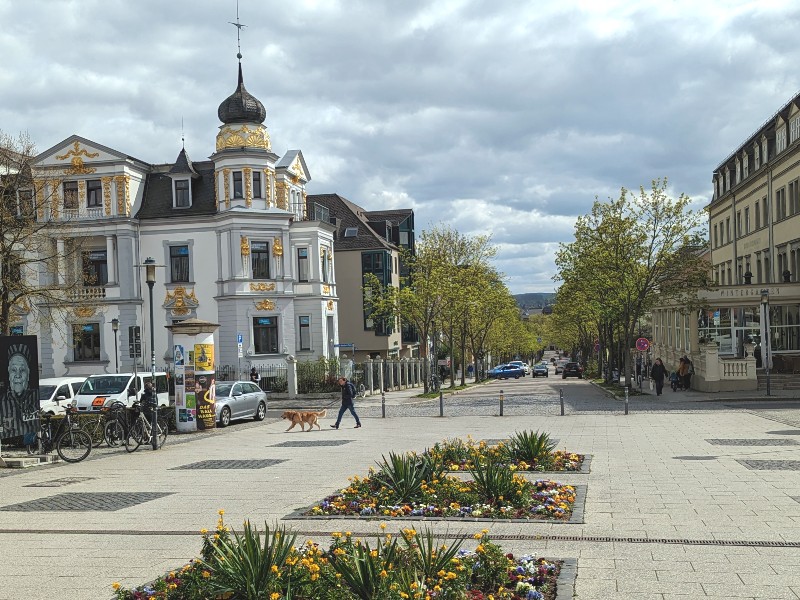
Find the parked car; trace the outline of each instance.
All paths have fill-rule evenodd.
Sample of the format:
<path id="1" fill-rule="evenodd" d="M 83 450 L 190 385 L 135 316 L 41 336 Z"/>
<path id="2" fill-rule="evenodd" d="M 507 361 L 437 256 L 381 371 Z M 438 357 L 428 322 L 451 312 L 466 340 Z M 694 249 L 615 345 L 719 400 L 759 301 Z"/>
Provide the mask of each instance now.
<path id="1" fill-rule="evenodd" d="M 99 411 L 115 402 L 120 402 L 129 407 L 133 405 L 134 401 L 141 399 L 144 384 L 152 379 L 150 372 L 140 372 L 136 374 L 131 373 L 92 375 L 86 378 L 75 398 L 75 405 L 80 412 L 89 411 Z M 155 388 L 159 406 L 170 406 L 167 376 L 166 372 L 156 372 Z"/>
<path id="2" fill-rule="evenodd" d="M 48 378 L 39 380 L 39 390 L 40 406 L 42 413 L 48 413 L 52 415 L 65 413 L 65 407 L 71 405 L 86 377 L 61 377 L 59 378 Z"/>
<path id="3" fill-rule="evenodd" d="M 577 362 L 567 362 L 563 368 L 562 375 L 562 379 L 573 376 L 580 378 L 582 378 L 583 374 L 583 367 Z"/>
<path id="4" fill-rule="evenodd" d="M 215 388 L 216 410 L 216 420 L 220 427 L 225 427 L 229 425 L 232 419 L 247 418 L 251 417 L 258 422 L 266 417 L 267 399 L 267 394 L 254 383 L 245 381 L 224 381 L 216 383 Z"/>
<path id="5" fill-rule="evenodd" d="M 532 372 L 532 376 L 536 377 L 540 376 L 549 377 L 549 368 L 547 362 L 541 362 L 533 366 Z"/>
<path id="6" fill-rule="evenodd" d="M 555 374 L 559 374 L 563 372 L 564 366 L 570 361 L 567 359 L 559 359 L 555 364 Z"/>
<path id="7" fill-rule="evenodd" d="M 524 371 L 525 375 L 528 375 L 530 372 L 530 368 L 528 364 L 522 361 L 516 360 L 515 361 L 511 361 L 507 364 L 514 365 L 521 367 Z"/>
<path id="8" fill-rule="evenodd" d="M 525 370 L 517 365 L 509 364 L 502 364 L 489 371 L 489 377 L 491 378 L 502 379 L 513 378 L 517 379 L 525 376 Z"/>

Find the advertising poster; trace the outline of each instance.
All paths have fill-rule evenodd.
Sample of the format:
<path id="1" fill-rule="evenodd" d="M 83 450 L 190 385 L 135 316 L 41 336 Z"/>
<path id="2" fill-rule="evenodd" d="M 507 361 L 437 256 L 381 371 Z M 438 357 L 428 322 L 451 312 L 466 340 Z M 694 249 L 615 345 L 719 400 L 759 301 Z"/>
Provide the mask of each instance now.
<path id="1" fill-rule="evenodd" d="M 216 418 L 215 411 L 215 384 L 214 373 L 201 373 L 195 372 L 194 377 L 194 397 L 196 405 L 197 425 L 197 430 L 210 429 L 215 427 Z"/>
<path id="2" fill-rule="evenodd" d="M 194 369 L 196 373 L 207 372 L 213 373 L 214 369 L 214 344 L 194 344 Z"/>
<path id="3" fill-rule="evenodd" d="M 13 335 L 0 337 L 0 419 L 0 440 L 24 435 L 30 441 L 35 434 L 38 424 L 36 412 L 39 406 L 38 352 L 36 336 Z"/>
<path id="4" fill-rule="evenodd" d="M 184 396 L 185 400 L 186 416 L 187 422 L 194 422 L 196 419 L 196 402 L 194 390 L 194 373 L 190 368 L 185 371 L 184 379 L 185 383 L 185 389 Z"/>
<path id="5" fill-rule="evenodd" d="M 187 410 L 186 403 L 185 374 L 185 351 L 183 345 L 175 344 L 173 350 L 174 364 L 175 374 L 174 372 L 175 386 L 175 403 L 177 423 L 189 423 L 189 414 Z M 184 429 L 179 425 L 179 430 Z M 194 428 L 187 428 L 188 431 Z"/>

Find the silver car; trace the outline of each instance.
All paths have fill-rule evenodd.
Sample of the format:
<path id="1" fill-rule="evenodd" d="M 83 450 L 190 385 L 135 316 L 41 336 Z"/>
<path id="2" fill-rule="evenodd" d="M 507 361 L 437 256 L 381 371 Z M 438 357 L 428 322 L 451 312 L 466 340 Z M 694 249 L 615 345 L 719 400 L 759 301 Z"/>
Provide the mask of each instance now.
<path id="1" fill-rule="evenodd" d="M 225 427 L 229 425 L 232 419 L 251 418 L 260 421 L 265 418 L 267 405 L 267 394 L 254 383 L 243 381 L 222 381 L 215 384 L 216 420 L 220 427 Z"/>

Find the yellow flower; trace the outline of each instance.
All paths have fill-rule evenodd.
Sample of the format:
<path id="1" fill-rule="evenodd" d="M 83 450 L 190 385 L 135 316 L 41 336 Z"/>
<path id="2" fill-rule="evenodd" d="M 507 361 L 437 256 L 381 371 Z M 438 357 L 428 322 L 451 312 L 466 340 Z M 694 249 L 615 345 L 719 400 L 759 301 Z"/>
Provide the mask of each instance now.
<path id="1" fill-rule="evenodd" d="M 118 582 L 114 582 L 112 585 L 112 587 L 115 591 L 119 590 L 121 586 Z"/>
<path id="2" fill-rule="evenodd" d="M 206 535 L 208 532 L 208 530 L 204 528 L 200 530 L 200 532 L 202 535 Z"/>
<path id="3" fill-rule="evenodd" d="M 221 508 L 218 512 L 219 515 L 222 516 L 224 515 L 225 511 L 222 509 Z"/>
<path id="4" fill-rule="evenodd" d="M 280 598 L 280 594 L 276 592 L 273 592 L 270 597 L 271 599 L 272 600 L 279 600 Z"/>
<path id="5" fill-rule="evenodd" d="M 383 531 L 387 526 L 386 523 L 382 522 L 380 525 L 380 527 Z"/>
<path id="6" fill-rule="evenodd" d="M 202 577 L 207 579 L 210 578 L 211 575 L 209 571 L 205 570 L 202 573 Z"/>
<path id="7" fill-rule="evenodd" d="M 279 571 L 279 569 L 277 565 L 272 565 L 271 567 L 271 571 L 274 573 L 278 573 Z"/>

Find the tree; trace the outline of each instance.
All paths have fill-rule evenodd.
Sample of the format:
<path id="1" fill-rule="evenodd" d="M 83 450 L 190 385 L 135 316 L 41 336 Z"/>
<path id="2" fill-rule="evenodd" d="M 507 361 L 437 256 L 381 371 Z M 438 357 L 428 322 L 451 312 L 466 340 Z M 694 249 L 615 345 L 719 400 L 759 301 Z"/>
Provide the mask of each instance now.
<path id="1" fill-rule="evenodd" d="M 71 302 L 71 291 L 84 285 L 85 277 L 79 261 L 82 249 L 81 238 L 69 219 L 51 219 L 49 191 L 61 185 L 61 178 L 57 172 L 32 171 L 31 163 L 36 151 L 28 136 L 23 134 L 15 138 L 0 131 L 0 334 L 8 335 L 13 322 L 27 318 L 28 324 L 47 323 L 63 328 L 63 321 L 53 317 L 51 309 Z M 66 240 L 60 247 L 57 239 Z"/>
<path id="2" fill-rule="evenodd" d="M 600 339 L 607 337 L 610 348 L 614 337 L 622 343 L 626 376 L 630 378 L 632 371 L 630 352 L 638 320 L 658 302 L 668 300 L 691 304 L 696 298 L 697 292 L 707 286 L 707 266 L 700 252 L 705 243 L 698 231 L 703 217 L 689 208 L 690 200 L 684 193 L 674 200 L 667 195 L 667 179 L 653 181 L 648 192 L 641 186 L 639 196 L 633 196 L 623 187 L 618 199 L 603 203 L 595 201 L 591 214 L 579 217 L 575 229 L 575 241 L 561 246 L 557 256 L 558 273 L 555 279 L 583 288 L 591 300 L 583 314 L 597 318 Z"/>

